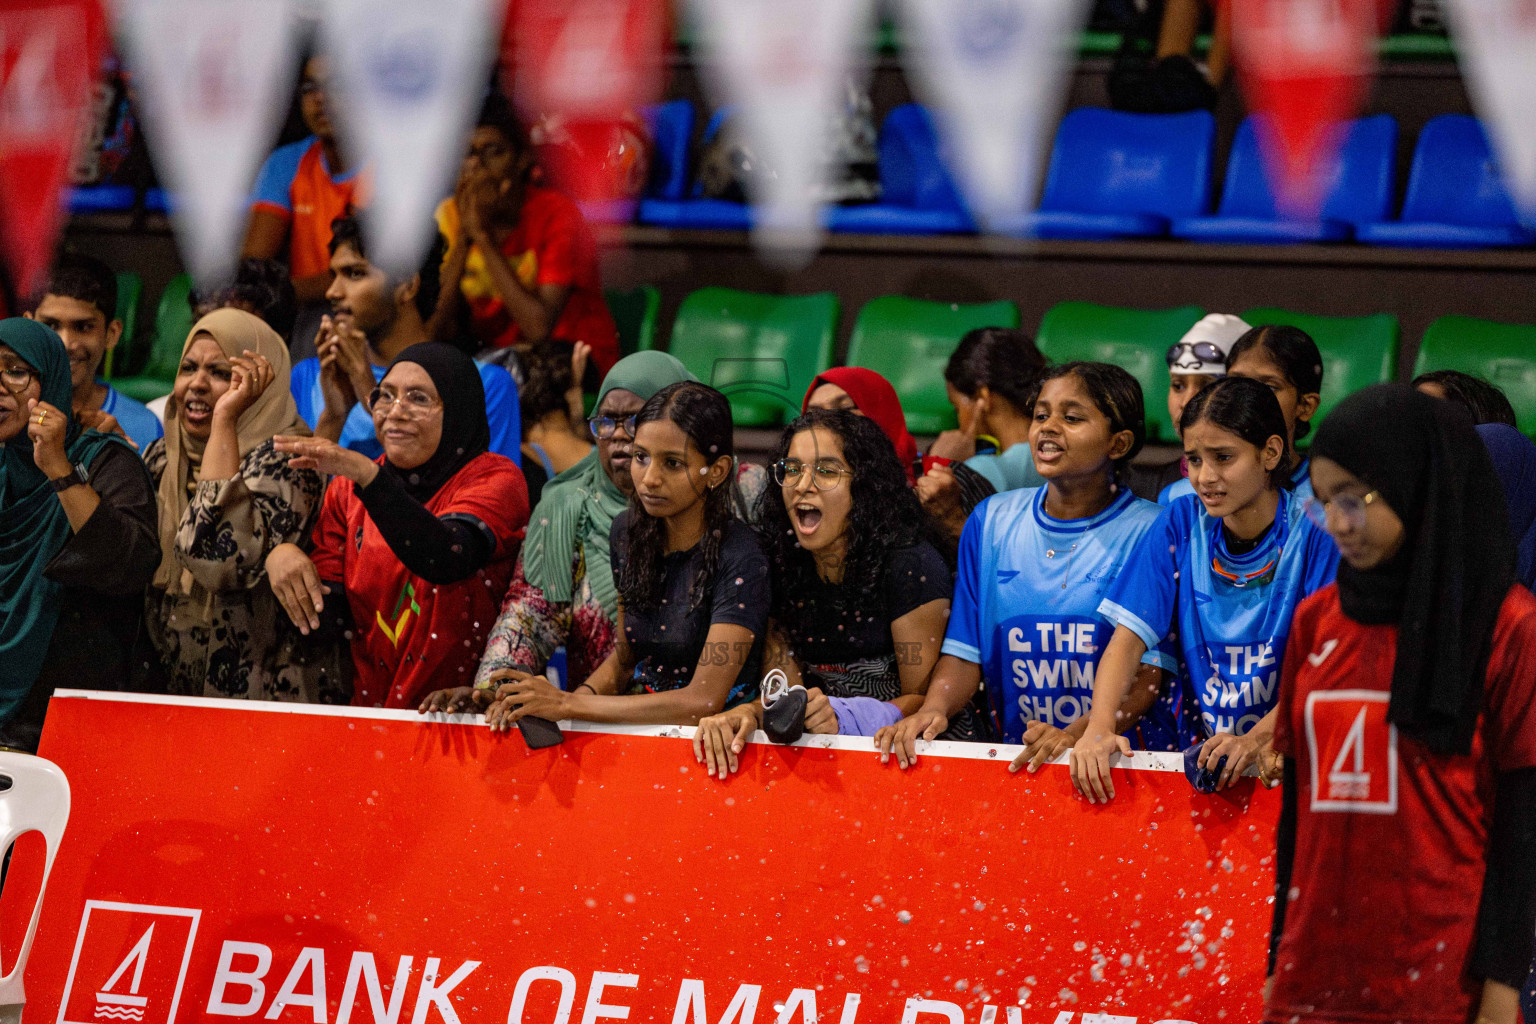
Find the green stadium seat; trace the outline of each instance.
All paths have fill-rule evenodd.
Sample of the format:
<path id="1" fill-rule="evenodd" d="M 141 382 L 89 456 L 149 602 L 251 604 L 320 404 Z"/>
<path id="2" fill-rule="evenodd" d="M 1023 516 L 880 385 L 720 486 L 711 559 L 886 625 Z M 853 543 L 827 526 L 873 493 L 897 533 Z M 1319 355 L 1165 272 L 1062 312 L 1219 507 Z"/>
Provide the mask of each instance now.
<path id="1" fill-rule="evenodd" d="M 643 285 L 629 290 L 605 290 L 605 300 L 618 328 L 621 356 L 627 356 L 639 351 L 652 350 L 655 346 L 655 333 L 659 317 L 660 293 L 654 286 Z"/>
<path id="2" fill-rule="evenodd" d="M 1357 317 L 1337 317 L 1298 313 L 1277 308 L 1264 307 L 1249 310 L 1240 315 L 1251 326 L 1293 326 L 1306 332 L 1316 342 L 1323 357 L 1324 368 L 1321 402 L 1312 422 L 1316 426 L 1345 397 L 1367 385 L 1395 380 L 1400 338 L 1400 325 L 1396 315 L 1384 313 Z"/>
<path id="3" fill-rule="evenodd" d="M 113 388 L 141 402 L 147 402 L 170 394 L 185 342 L 193 323 L 188 297 L 192 287 L 190 275 L 182 274 L 172 279 L 162 293 L 157 308 L 153 344 L 143 371 L 139 376 L 113 379 Z"/>
<path id="4" fill-rule="evenodd" d="M 892 383 L 902 403 L 908 429 L 915 434 L 934 434 L 956 427 L 955 413 L 947 398 L 944 373 L 949 358 L 966 332 L 981 327 L 1018 328 L 1021 319 L 1018 307 L 1010 301 L 970 304 L 956 304 L 885 295 L 862 306 L 852 332 L 846 363 L 875 370 Z"/>
<path id="5" fill-rule="evenodd" d="M 1527 435 L 1536 435 L 1536 325 L 1504 323 L 1456 315 L 1438 318 L 1425 330 L 1413 371 L 1415 376 L 1434 370 L 1456 370 L 1486 379 L 1504 392 L 1515 410 L 1518 428 Z"/>
<path id="6" fill-rule="evenodd" d="M 709 286 L 689 294 L 681 305 L 672 329 L 669 350 L 699 378 L 724 392 L 731 401 L 733 419 L 737 427 L 772 427 L 799 413 L 804 392 L 816 375 L 830 366 L 840 309 L 838 297 L 830 292 L 801 296 L 780 296 Z"/>
<path id="7" fill-rule="evenodd" d="M 1142 387 L 1149 441 L 1174 442 L 1177 436 L 1168 420 L 1166 399 L 1169 382 L 1166 360 L 1167 350 L 1204 316 L 1204 310 L 1194 306 L 1146 311 L 1081 302 L 1062 302 L 1051 308 L 1042 319 L 1037 338 L 1038 347 L 1052 362 L 1093 361 L 1119 365 L 1136 377 Z"/>
<path id="8" fill-rule="evenodd" d="M 139 275 L 132 272 L 116 273 L 117 295 L 115 318 L 122 323 L 122 332 L 115 348 L 107 352 L 101 368 L 102 379 L 111 379 L 115 365 L 129 366 L 128 357 L 132 353 L 137 331 L 137 320 L 143 284 Z M 121 353 L 123 358 L 115 358 Z"/>

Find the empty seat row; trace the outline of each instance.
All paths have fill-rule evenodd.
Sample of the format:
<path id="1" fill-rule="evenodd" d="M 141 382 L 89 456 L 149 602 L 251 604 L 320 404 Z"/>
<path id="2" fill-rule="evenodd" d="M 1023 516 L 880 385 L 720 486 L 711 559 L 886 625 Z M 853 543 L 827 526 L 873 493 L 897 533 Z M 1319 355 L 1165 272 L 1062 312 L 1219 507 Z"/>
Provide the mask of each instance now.
<path id="1" fill-rule="evenodd" d="M 772 427 L 796 415 L 810 380 L 831 366 L 840 304 L 835 295 L 775 296 L 711 287 L 687 295 L 674 322 L 669 349 L 699 377 L 726 392 L 738 427 Z M 956 426 L 942 372 L 961 337 L 974 327 L 1019 327 L 1021 313 L 1012 301 L 956 305 L 888 295 L 866 303 L 857 314 L 845 363 L 874 369 L 890 380 L 900 396 L 911 431 L 931 435 Z M 1177 442 L 1164 402 L 1169 382 L 1165 358 L 1167 350 L 1206 313 L 1198 306 L 1143 310 L 1065 301 L 1048 309 L 1037 330 L 1037 345 L 1051 361 L 1091 360 L 1123 366 L 1143 387 L 1149 441 Z M 1462 316 L 1445 316 L 1430 324 L 1421 341 L 1413 373 L 1450 368 L 1483 377 L 1505 390 L 1516 410 L 1521 431 L 1536 435 L 1536 325 L 1511 325 Z M 1324 382 L 1318 415 L 1320 419 L 1349 394 L 1371 384 L 1396 379 L 1401 333 L 1397 316 L 1385 313 L 1354 317 L 1323 316 L 1273 308 L 1253 308 L 1241 313 L 1250 324 L 1297 326 L 1315 339 L 1324 358 Z"/>
<path id="2" fill-rule="evenodd" d="M 1359 241 L 1375 245 L 1450 248 L 1527 245 L 1536 239 L 1520 222 L 1501 179 L 1481 123 L 1465 115 L 1443 115 L 1430 121 L 1418 136 L 1400 216 L 1393 220 L 1398 130 L 1394 117 L 1379 115 L 1350 122 L 1338 156 L 1324 174 L 1323 203 L 1318 217 L 1304 220 L 1287 217 L 1279 207 L 1263 163 L 1258 127 L 1253 117 L 1241 124 L 1228 160 L 1219 206 L 1213 211 L 1215 121 L 1208 111 L 1156 116 L 1081 107 L 1066 114 L 1057 131 L 1039 209 L 993 227 L 1001 232 L 1042 238 L 1098 240 L 1171 236 L 1195 241 L 1260 244 Z M 889 112 L 879 139 L 880 202 L 829 207 L 825 224 L 831 231 L 913 235 L 974 232 L 975 226 L 947 167 L 930 117 L 923 107 L 908 103 Z M 744 204 L 699 197 L 697 185 L 686 199 L 680 190 L 640 202 L 641 222 L 673 228 L 747 229 L 753 224 L 753 211 Z M 703 132 L 706 146 L 721 129 L 727 112 L 719 111 Z"/>

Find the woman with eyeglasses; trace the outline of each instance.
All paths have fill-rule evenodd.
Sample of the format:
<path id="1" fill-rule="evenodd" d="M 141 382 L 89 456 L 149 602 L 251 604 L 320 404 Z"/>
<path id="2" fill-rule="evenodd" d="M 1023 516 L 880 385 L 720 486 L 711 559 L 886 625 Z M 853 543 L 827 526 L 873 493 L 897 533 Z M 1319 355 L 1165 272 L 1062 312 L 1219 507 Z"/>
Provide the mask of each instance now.
<path id="1" fill-rule="evenodd" d="M 1198 717 L 1193 736 L 1203 736 L 1198 766 L 1218 773 L 1217 788 L 1229 787 L 1255 764 L 1267 782 L 1276 777 L 1270 744 L 1274 733 L 1277 689 L 1292 616 L 1299 601 L 1333 581 L 1339 552 L 1289 487 L 1288 427 L 1273 391 L 1262 382 L 1230 375 L 1200 391 L 1184 408 L 1180 430 L 1196 495 L 1175 499 L 1141 540 L 1099 610 L 1115 626 L 1093 686 L 1093 708 L 1083 734 L 1073 748 L 1070 762 L 1075 786 L 1093 803 L 1114 798 L 1108 760 L 1113 751 L 1130 752 L 1121 710 L 1147 652 L 1165 643 L 1176 642 L 1180 656 L 1181 686 Z"/>
<path id="2" fill-rule="evenodd" d="M 943 656 L 919 711 L 875 736 L 882 760 L 894 754 L 902 768 L 914 763 L 917 739 L 936 740 L 985 682 L 987 698 L 1005 742 L 1024 745 L 1009 770 L 1036 769 L 1068 748 L 1087 726 L 1096 669 L 1112 628 L 1098 609 L 1129 555 L 1157 520 L 1157 506 L 1136 497 L 1118 480 L 1145 440 L 1145 417 L 1141 386 L 1126 370 L 1105 364 L 1075 362 L 1047 368 L 1031 398 L 1030 450 L 1046 486 L 1001 493 L 985 500 L 967 522 L 961 541 L 953 607 L 942 646 Z M 1167 751 L 1179 745 L 1173 701 L 1158 704 L 1165 691 L 1161 663 L 1155 651 L 1136 675 L 1140 685 L 1131 697 L 1140 746 Z"/>
<path id="3" fill-rule="evenodd" d="M 1336 581 L 1298 606 L 1282 674 L 1275 745 L 1284 758 L 1270 977 L 1263 1020 L 1277 1024 L 1470 1021 L 1515 1024 L 1536 932 L 1536 599 L 1515 580 L 1515 560 L 1495 468 L 1462 410 L 1398 384 L 1381 384 L 1356 392 L 1323 422 L 1312 449 L 1313 514 L 1320 516 L 1342 555 Z"/>
<path id="4" fill-rule="evenodd" d="M 493 731 L 506 731 L 525 716 L 553 720 L 690 725 L 758 695 L 769 599 L 767 562 L 756 534 L 735 515 L 733 428 L 728 400 L 719 392 L 694 380 L 667 386 L 654 394 L 636 415 L 630 469 L 635 491 L 627 509 L 614 518 L 609 536 L 611 565 L 619 596 L 615 645 L 610 657 L 568 692 L 553 686 L 546 677 L 513 672 L 491 674 L 501 681 L 486 718 Z"/>
<path id="5" fill-rule="evenodd" d="M 845 410 L 812 409 L 784 429 L 771 468 L 778 489 L 760 501 L 758 530 L 772 569 L 773 597 L 764 669 L 784 671 L 788 685 L 803 685 L 809 694 L 803 724 L 806 732 L 869 736 L 920 707 L 939 653 L 949 609 L 952 575 L 927 536 L 928 524 L 889 438 L 874 419 Z M 751 732 L 762 726 L 764 707 L 760 699 L 700 721 L 694 741 L 695 756 L 713 776 L 733 772 Z"/>
<path id="6" fill-rule="evenodd" d="M 68 353 L 57 334 L 36 320 L 15 318 L 0 320 L 0 748 L 36 752 L 49 697 L 58 686 L 118 689 L 128 676 L 131 650 L 142 615 L 142 596 L 159 561 L 154 489 L 137 454 L 124 439 L 83 428 L 71 413 L 71 373 Z"/>
<path id="7" fill-rule="evenodd" d="M 696 379 L 672 354 L 647 350 L 621 359 L 604 379 L 587 428 L 597 447 L 574 467 L 549 481 L 532 515 L 517 567 L 472 684 L 435 690 L 418 706 L 421 712 L 483 712 L 494 701 L 496 688 L 502 681 L 544 674 L 553 655 L 562 645 L 566 651 L 567 680 L 583 681 L 606 661 L 613 650 L 619 590 L 610 563 L 609 535 L 614 518 L 623 512 L 635 490 L 630 470 L 636 419 L 646 400 L 666 386 Z"/>
<path id="8" fill-rule="evenodd" d="M 290 464 L 273 446 L 276 434 L 307 433 L 289 389 L 289 357 L 286 344 L 262 319 L 242 310 L 225 307 L 200 318 L 189 332 L 166 411 L 165 436 L 145 450 L 145 462 L 158 487 L 161 561 L 149 593 L 146 620 L 150 639 L 160 656 L 141 685 L 182 695 L 335 702 L 344 701 L 346 680 L 323 665 L 309 665 L 290 657 L 290 636 L 281 626 L 265 563 L 269 552 L 306 537 L 318 510 L 324 484 L 317 472 Z"/>
<path id="9" fill-rule="evenodd" d="M 280 546 L 266 559 L 272 586 L 294 626 L 321 645 L 349 632 L 354 673 L 353 706 L 414 707 L 445 680 L 472 681 L 484 643 L 508 586 L 528 518 L 526 489 L 520 470 L 507 458 L 492 452 L 481 375 L 473 360 L 450 346 L 429 341 L 409 347 L 392 363 L 369 403 L 383 454 L 377 461 L 325 438 L 279 437 L 276 445 L 292 466 L 333 476 L 313 535 L 311 555 L 294 543 Z"/>

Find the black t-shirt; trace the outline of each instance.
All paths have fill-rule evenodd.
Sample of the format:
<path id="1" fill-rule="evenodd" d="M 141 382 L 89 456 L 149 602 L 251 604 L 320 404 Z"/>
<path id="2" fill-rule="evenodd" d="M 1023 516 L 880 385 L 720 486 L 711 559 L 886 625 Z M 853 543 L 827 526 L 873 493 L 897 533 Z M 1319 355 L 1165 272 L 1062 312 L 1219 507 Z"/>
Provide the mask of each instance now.
<path id="1" fill-rule="evenodd" d="M 800 636 L 791 642 L 792 652 L 808 677 L 806 685 L 818 685 L 830 696 L 842 698 L 865 696 L 888 702 L 901 695 L 900 677 L 890 623 L 934 600 L 951 598 L 953 583 L 951 572 L 937 550 L 926 541 L 891 551 L 878 590 L 868 593 L 852 585 L 832 584 L 818 579 L 793 598 Z"/>
<path id="2" fill-rule="evenodd" d="M 745 524 L 734 520 L 727 524 L 722 536 L 716 570 L 705 594 L 695 603 L 690 588 L 702 558 L 701 545 L 664 557 L 665 578 L 658 607 L 647 609 L 623 607 L 625 638 L 638 662 L 630 692 L 663 692 L 688 686 L 702 657 L 709 628 L 716 623 L 739 625 L 753 632 L 753 642 L 748 656 L 730 692 L 726 708 L 756 698 L 762 674 L 762 656 L 770 597 L 767 559 L 754 532 Z M 610 558 L 615 578 L 621 578 L 627 554 L 627 529 L 632 512 L 627 510 L 615 518 L 610 533 Z M 732 652 L 720 651 L 718 657 L 727 658 Z"/>

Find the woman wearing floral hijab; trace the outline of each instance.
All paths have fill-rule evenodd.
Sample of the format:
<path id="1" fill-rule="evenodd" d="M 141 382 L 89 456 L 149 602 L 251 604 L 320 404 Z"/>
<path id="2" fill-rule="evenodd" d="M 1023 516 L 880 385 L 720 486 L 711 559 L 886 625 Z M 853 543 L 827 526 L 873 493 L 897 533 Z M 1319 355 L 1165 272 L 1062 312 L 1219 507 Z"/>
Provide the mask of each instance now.
<path id="1" fill-rule="evenodd" d="M 162 559 L 148 601 L 150 636 L 163 661 L 164 689 L 182 695 L 335 702 L 345 701 L 347 680 L 325 666 L 309 667 L 292 660 L 264 566 L 267 554 L 279 545 L 303 539 L 313 522 L 323 488 L 318 473 L 294 467 L 274 450 L 273 436 L 309 431 L 298 415 L 289 386 L 289 355 L 283 340 L 258 317 L 241 310 L 224 307 L 200 319 L 189 333 L 166 412 L 165 437 L 148 448 L 144 459 L 159 488 Z"/>

